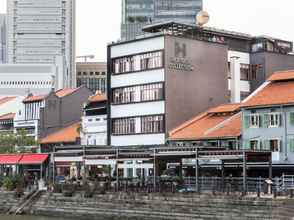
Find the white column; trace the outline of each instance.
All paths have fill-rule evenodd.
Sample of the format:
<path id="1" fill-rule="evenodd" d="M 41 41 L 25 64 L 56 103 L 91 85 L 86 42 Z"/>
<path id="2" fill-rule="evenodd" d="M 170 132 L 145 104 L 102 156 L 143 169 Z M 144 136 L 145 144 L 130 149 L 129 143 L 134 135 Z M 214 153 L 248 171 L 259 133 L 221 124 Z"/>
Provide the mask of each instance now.
<path id="1" fill-rule="evenodd" d="M 231 56 L 233 57 L 230 57 L 230 61 L 231 83 L 231 102 L 234 103 L 239 103 L 241 100 L 241 91 L 240 86 L 241 78 L 240 73 L 240 64 L 239 57 L 235 56 Z"/>

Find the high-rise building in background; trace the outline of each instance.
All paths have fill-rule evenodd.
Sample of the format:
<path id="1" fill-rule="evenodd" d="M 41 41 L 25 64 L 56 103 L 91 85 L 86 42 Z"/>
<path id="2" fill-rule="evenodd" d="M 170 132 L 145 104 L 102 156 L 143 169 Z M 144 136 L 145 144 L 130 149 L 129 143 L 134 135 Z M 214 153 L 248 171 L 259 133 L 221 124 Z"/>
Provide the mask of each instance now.
<path id="1" fill-rule="evenodd" d="M 7 49 L 6 51 L 6 33 L 7 35 L 6 28 L 6 15 L 4 14 L 0 14 L 0 64 L 2 63 L 6 63 L 7 54 L 6 53 Z"/>
<path id="2" fill-rule="evenodd" d="M 129 40 L 134 38 L 139 35 L 143 34 L 142 29 L 143 26 L 153 23 L 169 21 L 174 21 L 183 23 L 194 24 L 196 23 L 196 16 L 198 12 L 202 10 L 202 0 L 122 0 L 122 13 L 121 36 L 122 40 Z"/>
<path id="3" fill-rule="evenodd" d="M 7 0 L 8 52 L 8 63 L 27 64 L 55 64 L 58 68 L 58 72 L 62 77 L 63 83 L 63 87 L 76 87 L 75 60 L 75 0 Z"/>
<path id="4" fill-rule="evenodd" d="M 106 79 L 107 73 L 106 75 L 107 70 L 107 66 L 106 62 L 78 62 L 76 63 L 77 81 L 77 85 L 78 87 L 84 85 L 94 93 L 97 91 L 100 93 L 106 93 Z"/>

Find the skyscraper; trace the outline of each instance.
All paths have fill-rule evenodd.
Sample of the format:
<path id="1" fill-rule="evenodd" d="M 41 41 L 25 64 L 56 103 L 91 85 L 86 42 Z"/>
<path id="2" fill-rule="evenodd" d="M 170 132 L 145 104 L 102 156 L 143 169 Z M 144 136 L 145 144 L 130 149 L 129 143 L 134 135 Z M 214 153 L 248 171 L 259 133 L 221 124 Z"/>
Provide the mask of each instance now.
<path id="1" fill-rule="evenodd" d="M 4 14 L 0 14 L 0 64 L 3 63 L 7 62 L 6 61 L 7 54 L 6 53 L 6 33 L 7 35 L 6 28 L 6 15 Z"/>
<path id="2" fill-rule="evenodd" d="M 75 60 L 75 0 L 7 0 L 8 38 L 8 63 L 27 64 L 56 64 L 58 67 L 58 72 L 62 73 L 64 87 L 76 87 Z"/>
<path id="3" fill-rule="evenodd" d="M 196 20 L 196 16 L 199 11 L 202 10 L 202 0 L 122 0 L 122 14 L 121 35 L 121 39 L 126 40 L 132 39 L 139 35 L 143 33 L 141 30 L 143 26 L 153 23 L 169 21 L 174 21 L 191 24 L 195 24 Z"/>

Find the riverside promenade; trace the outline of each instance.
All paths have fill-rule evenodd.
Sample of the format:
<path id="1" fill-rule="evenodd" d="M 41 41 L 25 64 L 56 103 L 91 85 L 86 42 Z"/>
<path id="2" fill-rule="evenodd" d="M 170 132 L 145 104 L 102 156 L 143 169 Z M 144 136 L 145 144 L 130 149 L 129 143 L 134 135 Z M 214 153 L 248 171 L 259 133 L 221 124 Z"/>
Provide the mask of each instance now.
<path id="1" fill-rule="evenodd" d="M 243 197 L 239 195 L 211 194 L 200 194 L 193 193 L 189 194 L 173 193 L 148 193 L 124 192 L 96 194 L 89 198 L 85 198 L 83 193 L 76 193 L 70 197 L 65 196 L 61 193 L 56 193 L 42 192 L 36 200 L 25 208 L 25 214 L 36 216 L 47 216 L 59 218 L 83 219 L 86 220 L 141 219 L 145 220 L 166 219 L 180 220 L 201 219 L 206 220 L 211 219 L 230 220 L 238 219 L 245 220 L 251 219 L 260 220 L 292 220 L 294 215 L 294 200 L 284 196 L 273 198 L 270 196 L 261 196 L 260 198 L 250 195 Z M 1 212 L 4 213 L 20 201 L 14 197 L 13 193 L 7 193 L 0 192 L 0 202 Z"/>

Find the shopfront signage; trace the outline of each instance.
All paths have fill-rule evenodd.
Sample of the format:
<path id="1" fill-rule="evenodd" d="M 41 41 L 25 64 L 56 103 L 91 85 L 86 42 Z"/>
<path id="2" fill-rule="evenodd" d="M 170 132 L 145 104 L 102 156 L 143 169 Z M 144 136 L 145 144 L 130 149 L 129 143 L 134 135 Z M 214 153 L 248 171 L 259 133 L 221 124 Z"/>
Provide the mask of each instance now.
<path id="1" fill-rule="evenodd" d="M 183 71 L 193 71 L 193 66 L 189 60 L 187 58 L 187 47 L 185 43 L 183 43 L 175 42 L 175 57 L 172 57 L 169 62 L 169 66 L 168 64 L 169 69 Z"/>

